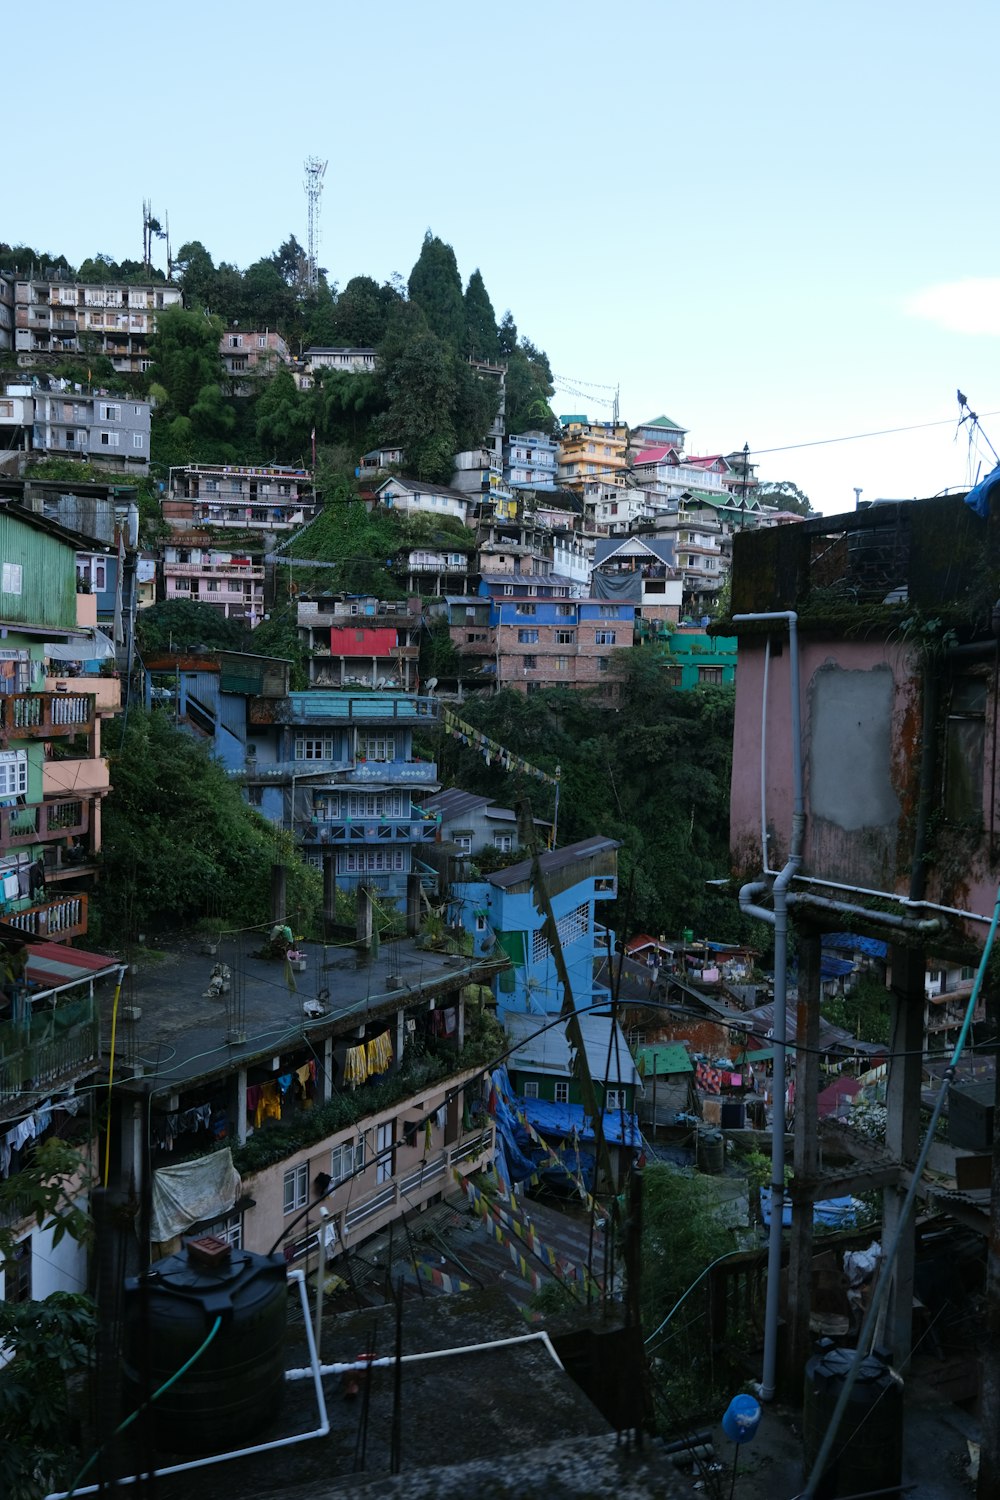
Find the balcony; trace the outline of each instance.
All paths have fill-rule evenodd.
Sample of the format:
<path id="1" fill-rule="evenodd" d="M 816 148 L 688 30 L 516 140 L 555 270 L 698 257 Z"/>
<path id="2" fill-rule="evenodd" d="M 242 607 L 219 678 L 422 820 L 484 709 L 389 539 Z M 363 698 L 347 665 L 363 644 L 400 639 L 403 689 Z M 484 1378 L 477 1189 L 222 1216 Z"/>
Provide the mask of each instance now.
<path id="1" fill-rule="evenodd" d="M 255 564 L 231 562 L 225 563 L 198 563 L 166 562 L 164 566 L 164 579 L 175 577 L 235 578 L 244 581 L 264 580 L 264 566 Z"/>
<path id="2" fill-rule="evenodd" d="M 436 821 L 416 818 L 398 818 L 382 817 L 365 819 L 340 818 L 336 819 L 314 818 L 297 825 L 297 833 L 303 842 L 325 845 L 342 845 L 391 843 L 398 844 L 431 843 L 435 841 L 437 830 Z"/>
<path id="3" fill-rule="evenodd" d="M 393 760 L 389 761 L 360 761 L 346 771 L 343 780 L 348 785 L 376 782 L 411 783 L 424 785 L 438 782 L 436 763 Z"/>
<path id="4" fill-rule="evenodd" d="M 111 789 L 107 762 L 101 757 L 46 759 L 43 765 L 43 794 L 48 798 L 58 799 L 68 796 L 106 792 Z"/>
<path id="5" fill-rule="evenodd" d="M 17 807 L 0 809 L 0 848 L 6 849 L 86 834 L 90 826 L 90 803 L 88 798 L 54 800 Z"/>
<path id="6" fill-rule="evenodd" d="M 97 712 L 102 715 L 117 713 L 121 707 L 121 680 L 117 677 L 88 677 L 83 679 L 88 684 L 88 693 L 93 695 Z M 45 679 L 45 692 L 58 693 L 61 698 L 69 692 L 71 683 L 79 687 L 81 678 L 68 679 L 49 677 Z"/>
<path id="7" fill-rule="evenodd" d="M 0 696 L 0 730 L 9 737 L 24 739 L 50 739 L 92 732 L 95 721 L 95 699 L 93 694 L 44 693 L 18 693 Z"/>
<path id="8" fill-rule="evenodd" d="M 0 1023 L 0 1106 L 16 1101 L 25 1093 L 45 1095 L 93 1070 L 99 1060 L 99 1019 L 97 1001 L 92 995 L 81 999 L 71 1000 L 32 1015 L 28 1022 Z"/>
<path id="9" fill-rule="evenodd" d="M 366 1237 L 390 1219 L 450 1187 L 454 1179 L 454 1172 L 460 1169 L 463 1175 L 474 1172 L 491 1159 L 493 1152 L 493 1129 L 491 1124 L 486 1129 L 471 1133 L 453 1147 L 422 1163 L 409 1173 L 394 1178 L 347 1208 L 343 1220 L 346 1237 L 351 1238 L 359 1234 Z"/>
<path id="10" fill-rule="evenodd" d="M 8 915 L 5 919 L 7 925 L 18 929 L 30 939 L 60 941 L 84 935 L 87 929 L 87 896 L 81 893 L 60 900 L 42 903 Z"/>

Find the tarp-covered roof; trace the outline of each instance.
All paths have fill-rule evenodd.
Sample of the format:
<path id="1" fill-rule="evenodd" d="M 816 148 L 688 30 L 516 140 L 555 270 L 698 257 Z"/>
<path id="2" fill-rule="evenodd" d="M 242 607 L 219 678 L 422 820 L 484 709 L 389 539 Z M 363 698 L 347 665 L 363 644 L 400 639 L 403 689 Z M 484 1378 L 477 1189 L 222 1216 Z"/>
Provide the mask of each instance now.
<path id="1" fill-rule="evenodd" d="M 637 1049 L 636 1059 L 639 1071 L 643 1078 L 656 1077 L 678 1073 L 693 1073 L 693 1065 L 687 1050 L 682 1043 L 666 1043 L 644 1046 Z"/>

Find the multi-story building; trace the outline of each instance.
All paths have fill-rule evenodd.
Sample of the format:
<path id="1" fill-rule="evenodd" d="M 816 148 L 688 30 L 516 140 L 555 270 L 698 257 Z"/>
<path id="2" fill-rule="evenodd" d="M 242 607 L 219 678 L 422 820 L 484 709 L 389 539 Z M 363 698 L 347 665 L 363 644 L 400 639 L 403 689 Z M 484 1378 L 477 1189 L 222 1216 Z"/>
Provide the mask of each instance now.
<path id="1" fill-rule="evenodd" d="M 730 685 L 736 680 L 737 644 L 734 636 L 709 636 L 701 627 L 679 626 L 666 630 L 655 620 L 637 622 L 637 638 L 640 643 L 658 649 L 662 659 L 662 676 L 667 683 L 682 690 L 689 690 L 700 685 Z"/>
<path id="2" fill-rule="evenodd" d="M 614 485 L 624 484 L 628 467 L 628 430 L 626 424 L 618 422 L 590 422 L 584 415 L 561 416 L 562 429 L 558 458 L 559 485 L 581 492 L 588 480 L 599 481 Z"/>
<path id="3" fill-rule="evenodd" d="M 410 690 L 416 680 L 422 622 L 420 596 L 403 601 L 382 601 L 368 596 L 321 595 L 299 599 L 297 607 L 297 628 L 309 651 L 310 682 L 317 687 L 366 686 Z"/>
<path id="4" fill-rule="evenodd" d="M 671 539 L 645 535 L 623 538 L 599 538 L 596 543 L 590 593 L 597 599 L 629 599 L 636 607 L 636 628 L 674 624 L 680 619 L 683 585 L 677 568 Z"/>
<path id="5" fill-rule="evenodd" d="M 109 789 L 108 768 L 100 747 L 102 717 L 117 710 L 120 699 L 118 678 L 98 675 L 97 597 L 79 587 L 79 569 L 96 555 L 96 544 L 36 514 L 0 504 L 0 627 L 4 636 L 0 656 L 0 872 L 2 921 L 27 937 L 60 942 L 87 932 L 87 885 L 94 874 L 101 845 L 100 802 Z"/>
<path id="6" fill-rule="evenodd" d="M 484 519 L 495 517 L 503 519 L 513 518 L 517 509 L 513 492 L 503 474 L 502 458 L 492 446 L 485 446 L 455 454 L 451 487 L 468 496 L 475 515 Z"/>
<path id="7" fill-rule="evenodd" d="M 470 581 L 476 574 L 476 560 L 472 553 L 472 538 L 466 544 L 463 539 L 456 537 L 453 544 L 450 540 L 447 549 L 426 547 L 409 549 L 398 557 L 393 566 L 398 580 L 406 589 L 408 594 L 415 594 L 443 596 L 448 589 L 468 589 Z"/>
<path id="8" fill-rule="evenodd" d="M 252 629 L 263 619 L 265 574 L 263 554 L 258 550 L 229 551 L 217 547 L 207 532 L 193 532 L 186 535 L 179 534 L 162 548 L 163 597 L 167 601 L 181 599 L 210 605 L 220 610 L 226 617 L 244 621 Z"/>
<path id="9" fill-rule="evenodd" d="M 421 808 L 435 818 L 441 843 L 453 846 L 456 857 L 475 856 L 485 852 L 505 855 L 516 854 L 521 848 L 515 809 L 500 806 L 494 799 L 451 788 L 421 799 Z M 536 817 L 534 823 L 539 841 L 545 841 L 552 825 Z"/>
<path id="10" fill-rule="evenodd" d="M 495 655 L 497 689 L 508 687 L 521 692 L 536 691 L 543 687 L 611 687 L 605 676 L 610 670 L 613 650 L 632 647 L 636 606 L 632 601 L 570 598 L 564 585 L 544 579 L 535 584 L 524 579 L 496 588 L 495 580 L 484 578 L 482 588 L 489 588 L 492 600 L 492 632 Z"/>
<path id="11" fill-rule="evenodd" d="M 280 334 L 272 330 L 256 331 L 241 331 L 234 327 L 225 333 L 220 341 L 220 354 L 227 373 L 237 382 L 244 377 L 265 376 L 274 373 L 276 369 L 290 362 L 290 353 L 286 342 Z"/>
<path id="12" fill-rule="evenodd" d="M 998 690 L 994 620 L 1000 521 L 987 496 L 975 511 L 959 496 L 946 496 L 738 534 L 734 540 L 731 626 L 738 639 L 731 814 L 732 861 L 744 911 L 774 921 L 783 904 L 796 933 L 798 1052 L 788 1051 L 795 1067 L 795 1146 L 789 1305 L 790 1368 L 797 1373 L 808 1345 L 812 1202 L 824 1193 L 815 1046 L 820 1017 L 820 940 L 826 930 L 859 932 L 886 942 L 893 980 L 887 995 L 891 1022 L 884 1148 L 855 1154 L 840 1174 L 838 1192 L 857 1192 L 875 1174 L 883 1195 L 883 1242 L 900 1241 L 885 1322 L 885 1341 L 895 1366 L 906 1362 L 912 1344 L 914 1240 L 906 1190 L 920 1144 L 927 954 L 950 966 L 976 968 L 991 944 L 1000 846 L 995 730 Z M 932 1208 L 954 1214 L 986 1236 L 996 1236 L 985 1195 L 924 1179 L 919 1189 Z M 851 1152 L 852 1131 L 839 1139 Z M 989 1182 L 989 1156 L 979 1166 Z"/>
<path id="13" fill-rule="evenodd" d="M 403 1216 L 418 1212 L 493 1158 L 493 1127 L 483 1108 L 481 1073 L 488 1058 L 477 1017 L 466 1012 L 468 985 L 488 985 L 506 959 L 476 960 L 416 946 L 413 922 L 408 936 L 376 949 L 369 939 L 377 912 L 366 892 L 361 898 L 367 934 L 351 947 L 305 947 L 310 968 L 290 994 L 277 970 L 253 961 L 258 940 L 223 939 L 218 958 L 241 975 L 238 1027 L 227 996 L 208 1007 L 201 994 L 211 961 L 181 958 L 168 1007 L 156 1003 L 163 993 L 152 979 L 137 991 L 139 1017 L 129 1025 L 129 1041 L 143 1066 L 119 1058 L 112 1101 L 111 1187 L 125 1192 L 152 1189 L 153 1210 L 140 1254 L 157 1259 L 179 1248 L 184 1240 L 210 1233 L 237 1247 L 268 1255 L 277 1245 L 288 1264 L 318 1270 Z"/>
<path id="14" fill-rule="evenodd" d="M 139 373 L 150 367 L 149 344 L 156 325 L 157 312 L 182 303 L 181 289 L 164 282 L 141 285 L 108 284 L 104 285 L 18 277 L 14 284 L 15 344 L 21 365 L 34 364 L 43 355 L 99 353 L 109 358 L 117 371 Z"/>
<path id="15" fill-rule="evenodd" d="M 549 434 L 535 430 L 520 434 L 512 434 L 504 443 L 504 475 L 512 489 L 523 488 L 545 491 L 554 489 L 557 483 L 559 443 Z"/>
<path id="16" fill-rule="evenodd" d="M 392 901 L 405 898 L 408 877 L 414 872 L 433 880 L 433 872 L 420 861 L 420 847 L 435 840 L 436 824 L 423 816 L 417 798 L 438 788 L 436 763 L 420 758 L 414 746 L 414 734 L 435 729 L 440 709 L 437 699 L 392 692 L 361 694 L 316 689 L 290 693 L 283 700 L 257 698 L 250 701 L 245 773 L 249 799 L 268 818 L 294 830 L 306 857 L 319 865 L 325 852 L 335 854 L 337 886 L 350 889 L 366 883 Z"/>
<path id="17" fill-rule="evenodd" d="M 525 860 L 477 880 L 453 884 L 449 903 L 455 916 L 473 936 L 476 956 L 505 953 L 512 965 L 495 980 L 499 1019 L 509 1011 L 539 1015 L 559 1012 L 563 1000 L 551 946 L 544 930 L 545 920 L 531 882 L 531 861 Z M 606 934 L 597 917 L 598 903 L 614 899 L 617 889 L 617 841 L 597 836 L 539 856 L 539 866 L 547 887 L 577 1008 L 584 1009 L 609 993 L 594 981 L 595 967 L 605 953 Z"/>
<path id="18" fill-rule="evenodd" d="M 289 466 L 247 466 L 204 464 L 190 464 L 170 468 L 168 491 L 162 505 L 164 518 L 170 526 L 184 530 L 199 527 L 225 528 L 280 533 L 301 525 L 313 516 L 317 505 L 313 476 L 310 471 Z"/>
<path id="19" fill-rule="evenodd" d="M 649 448 L 669 447 L 676 449 L 678 453 L 683 452 L 685 439 L 689 432 L 664 414 L 656 418 L 639 424 L 630 431 L 630 446 L 633 453 Z"/>
<path id="20" fill-rule="evenodd" d="M 0 350 L 11 350 L 14 345 L 14 289 L 13 278 L 5 273 L 0 273 Z"/>
<path id="21" fill-rule="evenodd" d="M 52 457 L 79 457 L 105 467 L 133 470 L 141 474 L 147 473 L 150 459 L 150 402 L 104 392 L 86 392 L 68 388 L 57 391 L 34 390 L 34 415 L 31 445 L 34 450 Z"/>
<path id="22" fill-rule="evenodd" d="M 440 606 L 436 603 L 427 611 L 431 617 L 442 614 L 447 622 L 451 641 L 461 661 L 460 672 L 464 677 L 486 673 L 495 681 L 495 642 L 491 624 L 491 600 L 478 595 L 445 595 Z"/>

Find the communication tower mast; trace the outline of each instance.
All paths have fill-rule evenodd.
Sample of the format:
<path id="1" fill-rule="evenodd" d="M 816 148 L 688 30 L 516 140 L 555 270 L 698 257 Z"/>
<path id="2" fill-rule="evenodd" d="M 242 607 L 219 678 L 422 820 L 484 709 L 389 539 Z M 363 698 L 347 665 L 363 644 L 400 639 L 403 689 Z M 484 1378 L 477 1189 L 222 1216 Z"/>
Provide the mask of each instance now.
<path id="1" fill-rule="evenodd" d="M 304 163 L 305 175 L 304 184 L 308 205 L 307 272 L 307 280 L 309 287 L 314 288 L 318 285 L 318 261 L 319 239 L 320 202 L 324 176 L 328 163 L 310 155 Z"/>

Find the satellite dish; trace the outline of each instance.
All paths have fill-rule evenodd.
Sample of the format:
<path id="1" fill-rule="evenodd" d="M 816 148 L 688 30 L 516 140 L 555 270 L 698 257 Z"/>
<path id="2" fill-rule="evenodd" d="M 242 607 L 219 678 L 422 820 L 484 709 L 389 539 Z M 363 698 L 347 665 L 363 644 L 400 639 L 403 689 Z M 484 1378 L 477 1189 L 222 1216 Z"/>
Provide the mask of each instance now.
<path id="1" fill-rule="evenodd" d="M 438 684 L 438 679 L 436 676 L 428 679 L 425 685 L 428 693 L 432 695 Z"/>

